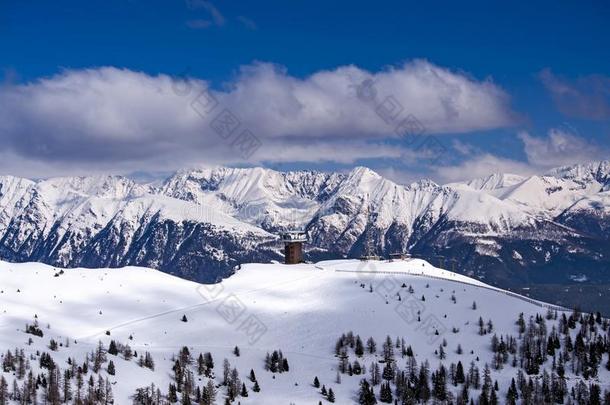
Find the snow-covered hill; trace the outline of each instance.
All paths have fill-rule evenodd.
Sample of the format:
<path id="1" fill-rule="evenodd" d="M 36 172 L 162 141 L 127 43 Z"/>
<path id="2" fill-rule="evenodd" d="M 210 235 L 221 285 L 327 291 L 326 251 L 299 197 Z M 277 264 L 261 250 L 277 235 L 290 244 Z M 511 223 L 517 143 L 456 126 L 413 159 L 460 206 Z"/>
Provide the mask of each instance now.
<path id="1" fill-rule="evenodd" d="M 526 178 L 509 174 L 497 174 L 463 183 L 454 183 L 442 186 L 426 179 L 406 186 L 395 183 L 364 167 L 359 167 L 347 173 L 325 173 L 308 171 L 282 172 L 260 168 L 216 168 L 185 170 L 176 173 L 161 184 L 138 184 L 126 178 L 115 176 L 57 178 L 35 181 L 7 176 L 0 177 L 0 257 L 14 262 L 39 261 L 59 266 L 114 267 L 132 265 L 151 267 L 197 281 L 214 281 L 227 276 L 241 262 L 281 260 L 281 246 L 274 242 L 274 233 L 284 228 L 303 227 L 309 232 L 308 258 L 312 260 L 343 257 L 358 257 L 368 248 L 380 255 L 407 251 L 433 260 L 440 255 L 454 260 L 457 270 L 503 286 L 514 286 L 549 281 L 570 283 L 574 274 L 585 274 L 590 281 L 610 282 L 610 275 L 606 270 L 610 260 L 608 206 L 610 169 L 607 161 L 556 169 L 541 175 Z"/>
<path id="2" fill-rule="evenodd" d="M 547 337 L 558 336 L 563 343 L 569 333 L 573 342 L 580 327 L 562 332 L 562 311 L 555 312 L 542 304 L 489 286 L 467 277 L 434 267 L 420 259 L 390 262 L 341 260 L 290 266 L 278 264 L 248 264 L 219 284 L 203 285 L 177 278 L 152 269 L 132 267 L 116 269 L 58 269 L 37 263 L 18 264 L 0 262 L 0 348 L 2 353 L 21 347 L 35 373 L 50 374 L 40 367 L 40 353 L 49 353 L 60 370 L 70 369 L 68 360 L 80 366 L 101 340 L 106 352 L 113 339 L 122 353 L 125 343 L 141 358 L 148 351 L 154 360 L 154 371 L 138 365 L 138 357 L 125 361 L 124 354 L 107 354 L 98 374 L 109 381 L 116 404 L 129 404 L 137 388 L 154 384 L 166 395 L 170 384 L 178 384 L 174 378 L 178 353 L 185 345 L 194 361 L 181 369 L 181 373 L 193 372 L 193 385 L 200 388 L 206 385 L 208 378 L 197 373 L 197 358 L 200 353 L 210 352 L 215 362 L 213 372 L 218 391 L 218 403 L 223 403 L 228 387 L 222 386 L 224 358 L 236 369 L 249 394 L 237 399 L 243 404 L 328 403 L 312 384 L 315 376 L 326 389 L 332 388 L 338 404 L 357 403 L 360 380 L 371 377 L 371 363 L 385 367 L 382 343 L 390 335 L 394 354 L 394 373 L 427 363 L 431 373 L 443 364 L 447 373 L 459 362 L 466 374 L 472 363 L 482 375 L 486 364 L 490 364 L 490 378 L 498 383 L 497 397 L 503 402 L 512 379 L 517 380 L 520 359 L 513 363 L 513 353 L 498 365 L 491 348 L 494 334 L 504 342 L 514 339 L 516 349 L 523 344 L 523 335 L 535 342 L 537 333 L 545 333 L 540 339 L 546 345 Z M 564 384 L 578 389 L 578 380 L 610 390 L 610 372 L 604 368 L 608 355 L 604 353 L 597 375 L 584 380 L 582 368 L 575 375 L 567 361 Z M 289 363 L 289 371 L 275 374 L 265 369 L 265 355 L 279 349 Z M 350 331 L 366 342 L 370 336 L 377 342 L 377 352 L 357 355 L 348 342 Z M 584 328 L 584 343 L 595 340 L 594 328 L 601 336 L 607 335 L 607 322 L 597 324 Z M 2 374 L 11 387 L 14 378 L 20 387 L 26 379 L 15 378 L 20 373 L 7 368 Z M 546 356 L 538 375 L 545 370 L 556 379 L 552 356 Z M 92 374 L 96 383 L 94 352 L 88 360 L 88 371 L 82 376 L 86 384 Z M 516 322 L 521 312 L 532 331 L 520 335 Z M 39 324 L 43 337 L 24 333 L 24 324 Z M 348 355 L 349 368 L 343 374 L 335 349 Z M 456 397 L 462 395 L 464 384 L 453 386 L 448 375 L 447 389 Z M 247 378 L 252 368 L 261 391 L 253 392 L 254 383 Z M 476 400 L 482 390 L 470 385 L 469 395 Z M 368 370 L 363 374 L 354 373 L 355 361 Z M 345 347 L 336 349 L 336 341 L 346 333 Z M 107 371 L 110 359 L 117 372 L 111 376 Z M 51 339 L 61 344 L 54 351 L 49 348 Z M 76 377 L 72 375 L 72 395 L 76 394 Z M 414 357 L 401 353 L 410 345 Z M 374 391 L 379 400 L 380 385 L 374 385 Z M 240 356 L 234 354 L 234 347 L 239 346 Z M 482 335 L 479 319 L 485 321 Z"/>

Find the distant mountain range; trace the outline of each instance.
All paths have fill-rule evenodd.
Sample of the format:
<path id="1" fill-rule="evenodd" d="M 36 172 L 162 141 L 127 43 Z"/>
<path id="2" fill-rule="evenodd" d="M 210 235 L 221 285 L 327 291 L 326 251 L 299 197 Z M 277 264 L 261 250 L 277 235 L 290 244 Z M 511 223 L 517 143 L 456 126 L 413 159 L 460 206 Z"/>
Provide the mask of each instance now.
<path id="1" fill-rule="evenodd" d="M 260 168 L 217 168 L 179 171 L 160 184 L 140 184 L 120 176 L 68 177 L 36 181 L 8 176 L 0 177 L 0 258 L 15 262 L 38 261 L 59 266 L 111 267 L 141 265 L 197 281 L 215 281 L 231 274 L 235 266 L 243 262 L 281 260 L 281 246 L 275 242 L 275 232 L 292 227 L 305 227 L 311 237 L 306 256 L 313 260 L 342 256 L 357 257 L 367 250 L 383 256 L 396 252 L 409 252 L 451 269 L 505 287 L 516 287 L 541 283 L 567 284 L 577 282 L 610 283 L 610 161 L 602 161 L 557 168 L 545 174 L 526 177 L 509 174 L 494 174 L 486 178 L 444 185 L 424 180 L 406 186 L 397 184 L 364 167 L 358 167 L 347 173 L 327 173 L 308 171 L 282 172 Z"/>

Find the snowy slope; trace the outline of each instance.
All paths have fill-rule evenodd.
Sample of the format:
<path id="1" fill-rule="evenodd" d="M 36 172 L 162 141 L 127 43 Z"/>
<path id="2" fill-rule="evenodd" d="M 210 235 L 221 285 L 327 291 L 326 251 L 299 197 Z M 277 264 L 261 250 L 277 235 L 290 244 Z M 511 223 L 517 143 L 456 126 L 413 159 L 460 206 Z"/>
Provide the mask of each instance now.
<path id="1" fill-rule="evenodd" d="M 336 383 L 337 359 L 334 355 L 334 343 L 341 334 L 352 331 L 365 339 L 372 336 L 381 344 L 386 335 L 405 338 L 416 354 L 418 364 L 428 359 L 432 367 L 460 360 L 466 366 L 473 360 L 482 370 L 484 363 L 491 363 L 490 334 L 479 336 L 477 318 L 492 319 L 496 333 L 517 335 L 515 321 L 521 311 L 527 320 L 531 315 L 546 313 L 546 308 L 486 286 L 481 282 L 434 267 L 421 260 L 386 262 L 362 262 L 345 260 L 321 262 L 315 265 L 248 264 L 221 284 L 201 285 L 176 278 L 151 269 L 131 267 L 118 269 L 68 269 L 55 278 L 58 270 L 45 265 L 0 263 L 0 348 L 3 352 L 10 348 L 23 346 L 28 354 L 46 350 L 50 337 L 62 342 L 69 337 L 77 342 L 51 353 L 63 368 L 68 357 L 82 361 L 100 339 L 107 345 L 111 338 L 128 344 L 137 352 L 151 351 L 156 363 L 154 372 L 110 355 L 117 367 L 116 376 L 109 376 L 117 404 L 127 404 L 136 388 L 153 382 L 165 392 L 171 380 L 172 355 L 186 345 L 194 355 L 208 350 L 215 358 L 217 379 L 221 376 L 222 359 L 226 358 L 238 369 L 250 392 L 249 398 L 240 398 L 241 404 L 314 403 L 323 399 L 311 383 L 315 376 L 335 391 L 339 405 L 355 403 L 360 376 L 343 375 L 341 384 Z M 280 348 L 290 363 L 290 372 L 274 375 L 263 369 L 264 354 Z M 44 338 L 33 337 L 33 346 L 24 345 L 29 335 L 23 333 L 24 323 L 32 323 L 35 313 L 43 328 Z M 492 374 L 501 385 L 501 399 L 516 371 L 510 364 Z M 254 394 L 246 375 L 253 368 L 262 390 Z M 610 388 L 610 374 L 602 367 L 597 381 L 604 388 Z M 441 361 L 435 353 L 444 338 L 447 342 L 447 358 Z M 408 305 L 418 305 L 422 321 L 416 320 Z M 366 354 L 360 361 L 367 366 L 378 356 Z M 241 357 L 233 356 L 232 349 L 237 345 L 241 350 Z M 259 328 L 252 329 L 247 321 L 255 318 Z M 236 304 L 237 311 L 227 311 L 229 302 Z M 431 330 L 425 326 L 431 319 L 437 322 Z M 454 351 L 459 343 L 464 349 L 463 355 Z M 399 367 L 404 368 L 405 359 L 399 359 Z M 413 286 L 413 295 L 403 284 Z M 196 384 L 203 385 L 206 379 L 201 377 Z M 472 309 L 473 300 L 477 302 L 477 310 Z M 184 314 L 189 322 L 180 322 Z M 435 336 L 433 328 L 442 332 Z M 5 373 L 10 382 L 13 376 Z"/>

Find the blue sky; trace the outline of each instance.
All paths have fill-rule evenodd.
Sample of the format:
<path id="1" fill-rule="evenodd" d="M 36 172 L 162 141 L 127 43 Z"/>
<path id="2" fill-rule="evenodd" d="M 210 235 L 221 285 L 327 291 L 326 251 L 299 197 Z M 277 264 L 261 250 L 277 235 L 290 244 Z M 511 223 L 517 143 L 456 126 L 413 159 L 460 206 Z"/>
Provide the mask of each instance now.
<path id="1" fill-rule="evenodd" d="M 163 172 L 195 164 L 263 165 L 282 169 L 305 168 L 333 170 L 364 164 L 402 183 L 426 176 L 441 182 L 482 175 L 492 171 L 539 172 L 556 165 L 607 157 L 610 140 L 610 7 L 607 2 L 538 2 L 535 7 L 527 3 L 449 2 L 428 6 L 425 2 L 209 1 L 127 1 L 1 2 L 0 11 L 0 66 L 5 76 L 0 95 L 0 135 L 5 146 L 3 172 L 34 177 L 75 172 Z M 156 103 L 137 86 L 159 86 L 159 92 L 167 91 L 165 78 L 185 80 L 195 89 L 207 87 L 261 142 L 261 150 L 249 157 L 236 152 L 235 144 L 206 130 L 210 123 L 197 123 L 179 108 L 190 108 L 184 98 L 172 103 L 169 96 Z M 414 149 L 412 143 L 394 135 L 394 126 L 372 113 L 387 95 L 398 99 L 405 115 L 412 113 L 441 145 L 444 153 L 427 155 L 427 145 Z M 378 104 L 360 107 L 336 96 L 347 75 L 356 81 L 370 76 L 380 87 Z M 321 81 L 331 88 L 319 89 L 320 83 L 310 78 L 331 71 L 331 77 Z M 161 113 L 163 134 L 150 128 Z M 292 102 L 307 112 L 281 109 Z M 344 119 L 342 126 L 330 120 L 338 116 Z M 434 113 L 448 103 L 448 111 Z M 103 110 L 108 105 L 122 107 Z"/>

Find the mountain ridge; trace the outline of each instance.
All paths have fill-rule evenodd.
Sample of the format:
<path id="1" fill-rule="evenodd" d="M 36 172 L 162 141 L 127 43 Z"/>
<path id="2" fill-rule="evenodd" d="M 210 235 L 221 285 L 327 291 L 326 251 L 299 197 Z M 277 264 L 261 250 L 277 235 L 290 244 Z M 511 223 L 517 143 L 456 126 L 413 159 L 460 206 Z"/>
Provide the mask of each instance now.
<path id="1" fill-rule="evenodd" d="M 610 225 L 610 196 L 606 189 L 610 176 L 610 162 L 602 161 L 553 169 L 544 174 L 525 177 L 509 174 L 494 174 L 482 179 L 439 185 L 428 179 L 402 186 L 365 167 L 357 167 L 347 173 L 304 171 L 281 172 L 263 168 L 198 168 L 178 171 L 159 184 L 141 184 L 122 176 L 61 177 L 37 181 L 10 176 L 0 176 L 0 258 L 12 261 L 39 261 L 63 267 L 116 267 L 130 265 L 146 266 L 198 281 L 216 281 L 231 274 L 234 267 L 243 262 L 281 260 L 281 247 L 275 240 L 275 232 L 292 227 L 306 228 L 311 237 L 306 256 L 312 260 L 342 257 L 357 257 L 369 250 L 378 255 L 407 251 L 434 260 L 451 260 L 457 271 L 506 287 L 553 281 L 570 282 L 575 274 L 586 274 L 589 280 L 610 283 L 608 236 Z"/>

